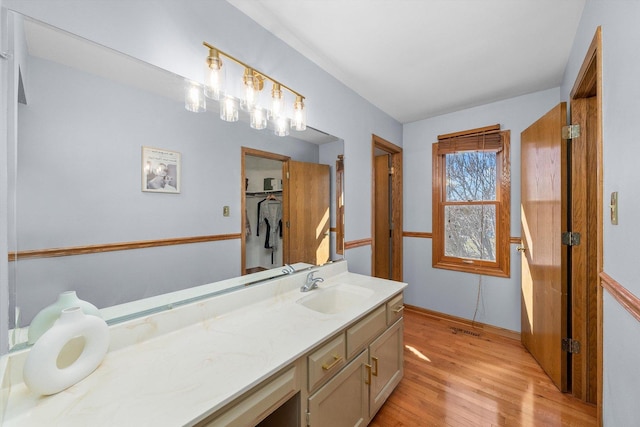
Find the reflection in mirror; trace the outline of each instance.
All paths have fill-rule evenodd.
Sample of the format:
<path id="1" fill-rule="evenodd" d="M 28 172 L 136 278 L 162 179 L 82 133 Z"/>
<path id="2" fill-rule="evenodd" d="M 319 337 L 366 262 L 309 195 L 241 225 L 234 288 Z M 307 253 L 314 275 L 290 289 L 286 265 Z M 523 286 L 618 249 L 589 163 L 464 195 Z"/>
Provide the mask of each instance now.
<path id="1" fill-rule="evenodd" d="M 283 240 L 283 161 L 275 159 L 246 154 L 243 149 L 244 161 L 245 191 L 245 228 L 244 232 L 245 260 L 244 273 L 252 273 L 265 270 L 272 266 L 283 266 L 283 251 L 285 244 Z"/>
<path id="2" fill-rule="evenodd" d="M 283 274 L 280 267 L 241 277 L 241 194 L 245 188 L 241 181 L 241 146 L 273 151 L 304 162 L 334 162 L 337 149 L 342 153 L 342 141 L 311 128 L 285 138 L 277 137 L 267 130 L 257 132 L 246 123 L 227 123 L 219 120 L 216 107 L 197 114 L 186 111 L 184 104 L 184 78 L 91 42 L 16 14 L 15 39 L 15 69 L 19 72 L 17 140 L 7 155 L 18 160 L 10 171 L 10 309 L 13 346 L 27 339 L 24 329 L 41 309 L 54 302 L 62 292 L 74 290 L 80 298 L 97 306 L 106 319 L 124 319 L 199 298 Z M 180 154 L 180 191 L 171 193 L 143 191 L 142 146 Z"/>

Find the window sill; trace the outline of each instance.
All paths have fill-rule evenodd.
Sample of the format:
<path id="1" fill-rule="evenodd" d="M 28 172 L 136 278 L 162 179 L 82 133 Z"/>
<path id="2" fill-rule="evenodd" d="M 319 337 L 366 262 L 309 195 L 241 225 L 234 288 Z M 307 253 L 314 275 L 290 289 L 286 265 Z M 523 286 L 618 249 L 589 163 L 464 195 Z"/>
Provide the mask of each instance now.
<path id="1" fill-rule="evenodd" d="M 432 264 L 433 268 L 443 269 L 460 272 L 505 278 L 510 278 L 509 263 L 507 262 L 505 266 L 495 265 L 495 266 L 483 264 L 476 262 L 472 264 L 463 263 L 463 260 L 457 260 L 455 261 L 447 261 L 441 260 Z"/>

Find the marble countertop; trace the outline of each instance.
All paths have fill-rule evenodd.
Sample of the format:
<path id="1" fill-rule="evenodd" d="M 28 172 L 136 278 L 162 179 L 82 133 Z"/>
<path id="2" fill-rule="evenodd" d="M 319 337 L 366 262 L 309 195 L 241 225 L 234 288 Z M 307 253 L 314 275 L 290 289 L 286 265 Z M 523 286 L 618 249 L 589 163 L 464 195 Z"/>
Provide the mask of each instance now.
<path id="1" fill-rule="evenodd" d="M 318 287 L 327 288 L 342 282 L 372 289 L 372 295 L 340 313 L 324 314 L 309 309 L 295 302 L 306 295 L 298 291 L 305 275 L 294 275 L 261 285 L 255 289 L 249 288 L 184 307 L 179 311 L 197 310 L 216 313 L 189 325 L 110 351 L 100 366 L 88 377 L 66 390 L 51 396 L 37 396 L 22 383 L 14 384 L 10 392 L 3 426 L 39 426 L 43 425 L 68 426 L 168 426 L 189 425 L 206 417 L 307 353 L 324 340 L 400 292 L 407 284 L 355 274 L 332 267 L 321 271 L 331 275 Z M 254 302 L 240 306 L 236 302 L 239 298 Z M 153 324 L 155 316 L 150 316 L 142 321 Z"/>

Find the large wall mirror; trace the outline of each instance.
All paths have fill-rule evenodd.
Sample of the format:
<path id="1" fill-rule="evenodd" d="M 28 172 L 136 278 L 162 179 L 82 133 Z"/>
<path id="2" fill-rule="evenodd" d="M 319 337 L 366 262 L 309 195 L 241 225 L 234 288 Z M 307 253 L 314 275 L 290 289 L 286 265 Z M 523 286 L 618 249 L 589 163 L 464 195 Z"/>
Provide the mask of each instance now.
<path id="1" fill-rule="evenodd" d="M 17 139 L 9 144 L 10 182 L 9 205 L 10 324 L 17 330 L 27 327 L 38 311 L 55 301 L 60 293 L 71 290 L 107 313 L 110 307 L 120 307 L 117 315 L 136 315 L 136 301 L 226 280 L 218 286 L 229 287 L 255 280 L 250 275 L 244 280 L 231 279 L 241 275 L 241 224 L 244 187 L 241 175 L 242 147 L 274 153 L 302 162 L 330 164 L 332 188 L 335 184 L 335 160 L 343 151 L 343 140 L 310 128 L 303 132 L 291 132 L 290 137 L 278 137 L 268 130 L 256 131 L 243 122 L 229 123 L 219 120 L 216 104 L 203 113 L 192 113 L 184 109 L 184 78 L 68 33 L 12 12 L 16 78 L 13 83 L 17 100 Z M 179 181 L 178 192 L 144 191 L 143 146 L 179 155 L 179 173 L 171 171 L 172 178 Z M 25 336 L 10 334 L 11 344 L 19 348 Z"/>

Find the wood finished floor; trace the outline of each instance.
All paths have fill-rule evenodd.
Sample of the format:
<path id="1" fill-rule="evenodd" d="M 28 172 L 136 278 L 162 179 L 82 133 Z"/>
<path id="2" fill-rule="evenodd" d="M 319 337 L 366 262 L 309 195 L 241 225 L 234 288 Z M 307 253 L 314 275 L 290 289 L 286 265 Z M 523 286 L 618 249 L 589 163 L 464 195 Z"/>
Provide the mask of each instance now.
<path id="1" fill-rule="evenodd" d="M 428 426 L 596 426 L 596 407 L 582 402 L 569 395 L 559 392 L 533 358 L 518 341 L 482 331 L 478 337 L 459 331 L 455 334 L 451 328 L 459 328 L 476 332 L 468 327 L 411 310 L 405 310 L 404 325 L 404 378 L 369 425 L 375 427 Z"/>

